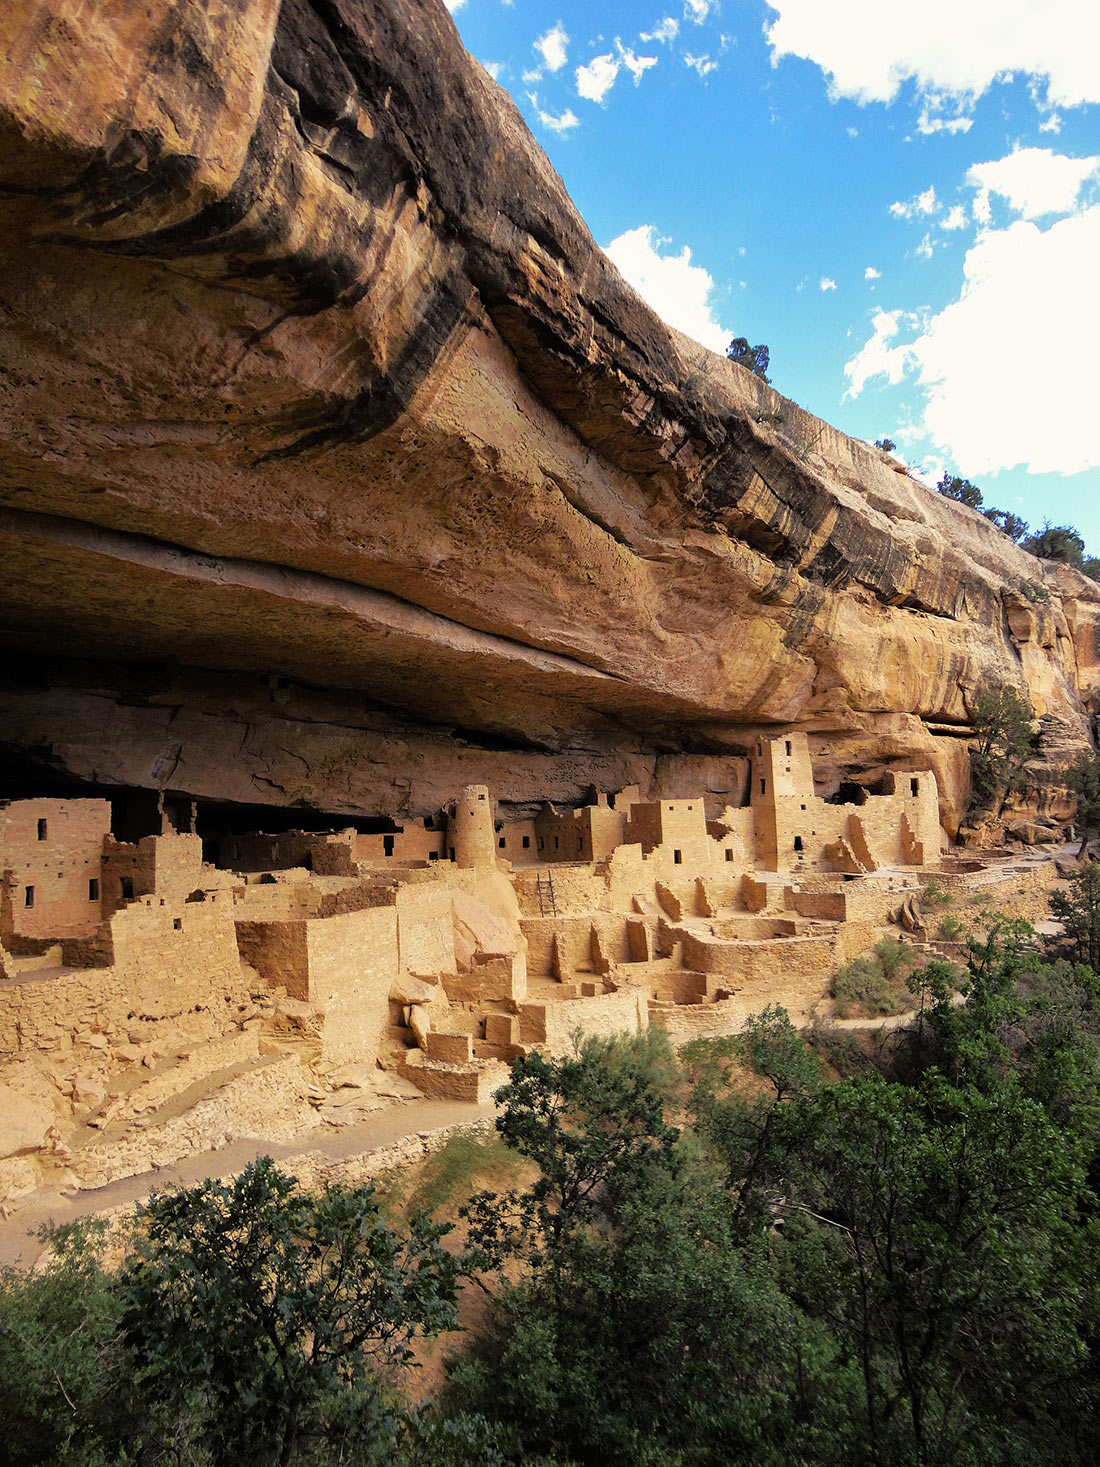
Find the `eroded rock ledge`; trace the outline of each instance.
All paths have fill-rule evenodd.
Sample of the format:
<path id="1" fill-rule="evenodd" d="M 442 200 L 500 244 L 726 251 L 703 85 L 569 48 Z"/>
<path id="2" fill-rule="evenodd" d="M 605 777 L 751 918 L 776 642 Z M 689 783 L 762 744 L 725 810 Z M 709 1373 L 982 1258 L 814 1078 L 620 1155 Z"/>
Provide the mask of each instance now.
<path id="1" fill-rule="evenodd" d="M 304 805 L 335 813 L 423 813 L 464 780 L 490 782 L 506 802 L 579 801 L 587 786 L 673 781 L 686 758 L 724 790 L 759 727 L 807 730 L 826 784 L 858 771 L 934 764 L 949 830 L 965 805 L 967 710 L 979 688 L 1006 680 L 1025 687 L 1044 720 L 1044 755 L 1055 762 L 1085 740 L 1098 689 L 1100 592 L 1076 572 L 1034 561 L 977 514 L 930 493 L 883 453 L 849 439 L 656 319 L 601 254 L 509 99 L 464 51 L 439 0 L 188 0 L 136 10 L 83 0 L 17 0 L 0 19 L 0 465 L 3 644 L 13 655 L 0 692 L 0 739 L 20 776 L 166 789 L 208 800 Z"/>

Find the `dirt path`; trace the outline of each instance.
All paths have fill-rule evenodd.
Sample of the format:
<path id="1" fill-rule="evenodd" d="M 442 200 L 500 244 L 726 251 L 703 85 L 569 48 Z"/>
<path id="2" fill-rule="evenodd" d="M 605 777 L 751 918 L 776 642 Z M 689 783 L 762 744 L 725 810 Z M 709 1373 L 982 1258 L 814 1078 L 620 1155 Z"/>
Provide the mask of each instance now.
<path id="1" fill-rule="evenodd" d="M 234 1174 L 260 1156 L 269 1155 L 279 1162 L 309 1152 L 336 1159 L 355 1157 L 391 1146 L 418 1133 L 442 1130 L 492 1116 L 495 1108 L 491 1102 L 480 1104 L 422 1099 L 386 1106 L 355 1124 L 337 1129 L 322 1127 L 303 1132 L 288 1141 L 275 1142 L 257 1138 L 242 1138 L 219 1150 L 199 1153 L 176 1164 L 123 1179 L 101 1188 L 70 1193 L 40 1192 L 27 1197 L 10 1216 L 0 1220 L 0 1264 L 32 1265 L 42 1250 L 35 1234 L 43 1224 L 71 1222 L 142 1200 L 153 1190 L 176 1185 L 191 1185 L 207 1177 Z"/>

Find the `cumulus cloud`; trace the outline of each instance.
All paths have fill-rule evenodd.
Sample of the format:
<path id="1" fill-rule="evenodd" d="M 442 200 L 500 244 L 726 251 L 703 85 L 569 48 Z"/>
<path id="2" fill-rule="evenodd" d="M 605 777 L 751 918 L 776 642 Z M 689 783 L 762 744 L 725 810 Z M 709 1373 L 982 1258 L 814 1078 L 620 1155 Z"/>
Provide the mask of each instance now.
<path id="1" fill-rule="evenodd" d="M 926 106 L 920 113 L 917 124 L 918 132 L 924 135 L 932 135 L 939 132 L 946 132 L 950 134 L 968 132 L 972 126 L 972 119 L 963 115 L 946 118 L 931 115 L 930 110 Z"/>
<path id="2" fill-rule="evenodd" d="M 575 76 L 577 92 L 584 99 L 602 103 L 604 98 L 615 82 L 620 68 L 620 61 L 610 52 L 594 58 L 589 64 L 577 68 Z"/>
<path id="3" fill-rule="evenodd" d="M 652 31 L 640 33 L 640 40 L 647 43 L 655 41 L 667 43 L 671 43 L 677 36 L 679 29 L 679 21 L 673 17 L 667 16 L 654 26 Z"/>
<path id="4" fill-rule="evenodd" d="M 864 276 L 865 280 L 876 280 L 881 278 L 881 272 L 873 266 L 869 266 L 865 268 Z"/>
<path id="5" fill-rule="evenodd" d="M 638 56 L 632 49 L 623 45 L 620 38 L 616 37 L 614 42 L 615 50 L 596 57 L 586 65 L 577 68 L 575 76 L 577 92 L 581 97 L 601 104 L 615 82 L 621 69 L 625 68 L 632 76 L 636 87 L 645 71 L 658 64 L 655 56 Z"/>
<path id="6" fill-rule="evenodd" d="M 537 111 L 539 122 L 545 127 L 559 135 L 563 136 L 579 125 L 579 119 L 569 107 L 562 113 L 558 115 L 550 114 L 538 106 Z"/>
<path id="7" fill-rule="evenodd" d="M 465 4 L 465 0 L 444 0 L 445 5 L 448 10 L 452 14 L 458 10 Z"/>
<path id="8" fill-rule="evenodd" d="M 481 64 L 483 68 L 494 81 L 498 80 L 503 69 L 503 63 L 495 61 L 482 61 Z"/>
<path id="9" fill-rule="evenodd" d="M 923 95 L 977 98 L 1005 73 L 1017 72 L 1043 81 L 1046 105 L 1073 106 L 1100 101 L 1100 68 L 1095 64 L 1100 45 L 1100 9 L 1093 0 L 988 0 L 982 4 L 945 0 L 923 0 L 919 6 L 902 0 L 792 0 L 766 0 L 777 17 L 765 30 L 776 63 L 787 54 L 811 60 L 829 76 L 832 96 L 853 98 L 861 103 L 893 101 L 903 83 L 911 79 Z"/>
<path id="10" fill-rule="evenodd" d="M 546 70 L 552 73 L 559 71 L 566 63 L 569 38 L 560 20 L 533 43 L 533 48 L 541 54 Z"/>
<path id="11" fill-rule="evenodd" d="M 723 352 L 734 334 L 717 320 L 713 303 L 714 281 L 705 267 L 692 264 L 691 249 L 685 245 L 678 253 L 661 253 L 671 247 L 671 241 L 657 236 L 654 225 L 642 225 L 620 235 L 605 247 L 605 252 L 625 278 L 664 320 L 716 352 Z"/>
<path id="12" fill-rule="evenodd" d="M 1074 158 L 1045 149 L 1031 147 L 1020 149 L 998 160 L 972 165 L 967 174 L 967 180 L 985 194 L 995 193 L 1006 199 L 1011 209 L 1026 219 L 1035 219 L 1053 213 L 1066 213 L 1074 208 L 1084 182 L 1100 170 L 1100 156 Z"/>
<path id="13" fill-rule="evenodd" d="M 907 201 L 896 201 L 889 206 L 889 213 L 896 218 L 912 219 L 919 216 L 928 216 L 933 214 L 939 206 L 934 186 L 930 186 L 922 193 Z"/>
<path id="14" fill-rule="evenodd" d="M 698 24 L 702 24 L 707 18 L 713 6 L 713 0 L 685 0 L 683 13 L 684 18 Z"/>
<path id="15" fill-rule="evenodd" d="M 922 324 L 904 320 L 900 311 L 875 313 L 871 337 L 846 366 L 850 396 L 856 396 L 879 374 L 895 385 L 910 372 L 925 392 L 924 429 L 935 443 L 970 474 L 989 474 L 1020 465 L 1034 473 L 1075 473 L 1100 466 L 1100 441 L 1095 432 L 1095 404 L 1100 396 L 1100 362 L 1092 346 L 1100 332 L 1100 293 L 1091 286 L 1100 252 L 1100 204 L 1055 222 L 1045 230 L 1027 219 L 983 232 L 966 255 L 960 297 Z M 1028 369 L 1026 346 L 1042 343 L 1044 370 Z M 918 333 L 908 342 L 899 340 L 902 325 Z"/>
<path id="16" fill-rule="evenodd" d="M 819 287 L 822 292 L 835 291 L 837 287 L 834 279 L 824 276 L 820 278 Z"/>
<path id="17" fill-rule="evenodd" d="M 704 78 L 718 68 L 718 62 L 706 54 L 700 56 L 696 56 L 686 52 L 683 58 L 686 65 L 695 70 L 700 77 Z"/>
<path id="18" fill-rule="evenodd" d="M 954 205 L 939 222 L 939 227 L 945 230 L 953 231 L 965 227 L 968 221 L 966 209 L 961 205 Z"/>

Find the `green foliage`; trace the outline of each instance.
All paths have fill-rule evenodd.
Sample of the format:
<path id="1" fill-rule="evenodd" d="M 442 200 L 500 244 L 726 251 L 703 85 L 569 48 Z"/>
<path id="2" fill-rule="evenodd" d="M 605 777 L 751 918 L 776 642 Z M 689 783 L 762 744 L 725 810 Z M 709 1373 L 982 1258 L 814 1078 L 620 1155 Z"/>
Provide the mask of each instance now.
<path id="1" fill-rule="evenodd" d="M 980 509 L 983 501 L 982 491 L 968 479 L 944 474 L 936 486 L 939 493 L 944 496 L 974 509 Z"/>
<path id="2" fill-rule="evenodd" d="M 937 940 L 945 942 L 951 942 L 958 941 L 963 935 L 965 930 L 962 922 L 953 914 L 946 914 L 941 919 L 936 929 L 935 935 Z"/>
<path id="3" fill-rule="evenodd" d="M 103 1228 L 71 1225 L 50 1235 L 52 1259 L 42 1272 L 26 1274 L 7 1268 L 0 1271 L 0 1419 L 3 1423 L 4 1460 L 11 1467 L 32 1467 L 52 1461 L 75 1467 L 104 1467 L 127 1460 L 118 1442 L 125 1433 L 126 1400 L 120 1386 L 117 1328 L 119 1306 L 100 1258 Z"/>
<path id="4" fill-rule="evenodd" d="M 460 1199 L 465 1199 L 477 1184 L 487 1173 L 504 1172 L 514 1177 L 517 1167 L 517 1159 L 498 1136 L 483 1136 L 457 1130 L 449 1136 L 444 1146 L 427 1158 L 413 1187 L 403 1206 L 406 1215 L 423 1212 L 433 1216 Z"/>
<path id="5" fill-rule="evenodd" d="M 1069 877 L 1069 892 L 1053 891 L 1049 898 L 1051 913 L 1064 926 L 1064 936 L 1053 939 L 1050 945 L 1052 949 L 1088 966 L 1095 973 L 1100 973 L 1100 865 L 1091 860 Z"/>
<path id="6" fill-rule="evenodd" d="M 857 1032 L 838 1028 L 835 1023 L 815 1015 L 808 1029 L 802 1032 L 807 1044 L 822 1061 L 843 1079 L 868 1072 L 874 1065 Z"/>
<path id="7" fill-rule="evenodd" d="M 934 877 L 929 877 L 921 895 L 922 902 L 937 906 L 947 906 L 952 904 L 954 899 L 953 894 L 938 883 Z"/>
<path id="8" fill-rule="evenodd" d="M 987 691 L 977 697 L 970 711 L 975 738 L 970 750 L 972 787 L 971 808 L 975 810 L 995 810 L 1000 815 L 1009 800 L 1023 785 L 1027 765 L 1033 754 L 1035 737 L 1032 726 L 1034 714 L 1028 699 L 1006 684 L 995 691 Z"/>
<path id="9" fill-rule="evenodd" d="M 780 410 L 769 410 L 757 413 L 756 420 L 759 423 L 765 423 L 771 426 L 780 426 L 786 422 L 786 414 Z"/>
<path id="10" fill-rule="evenodd" d="M 1021 547 L 1039 558 L 1058 561 L 1079 568 L 1083 567 L 1085 546 L 1083 538 L 1075 528 L 1065 525 L 1052 525 L 1049 520 L 1044 520 L 1042 528 L 1021 540 Z"/>
<path id="11" fill-rule="evenodd" d="M 982 511 L 984 517 L 993 523 L 1014 542 L 1018 543 L 1028 534 L 1029 526 L 1021 517 L 1012 512 L 991 508 Z"/>
<path id="12" fill-rule="evenodd" d="M 1075 821 L 1081 835 L 1082 842 L 1079 854 L 1083 855 L 1090 840 L 1100 835 L 1100 755 L 1090 751 L 1081 753 L 1065 773 L 1064 779 L 1067 787 L 1076 797 Z"/>
<path id="13" fill-rule="evenodd" d="M 729 359 L 746 368 L 766 383 L 770 380 L 767 374 L 770 362 L 770 352 L 768 346 L 761 344 L 751 347 L 746 337 L 732 339 L 725 353 Z"/>
<path id="14" fill-rule="evenodd" d="M 852 1016 L 877 1017 L 895 1014 L 910 1006 L 901 976 L 914 964 L 915 956 L 910 945 L 894 937 L 885 937 L 877 943 L 872 957 L 859 957 L 839 969 L 833 980 L 830 991 L 835 1001 L 835 1012 L 840 1019 Z"/>
<path id="15" fill-rule="evenodd" d="M 916 959 L 911 945 L 894 936 L 885 936 L 875 944 L 874 953 L 881 971 L 886 979 L 892 982 L 902 973 L 912 967 Z"/>
<path id="16" fill-rule="evenodd" d="M 894 440 L 884 436 L 884 438 L 875 440 L 874 446 L 883 450 L 888 453 L 893 453 L 897 446 Z"/>
<path id="17" fill-rule="evenodd" d="M 190 1189 L 154 1195 L 140 1211 L 141 1242 L 120 1277 L 123 1338 L 140 1390 L 165 1443 L 187 1441 L 218 1467 L 303 1461 L 315 1443 L 323 1454 L 354 1449 L 362 1461 L 387 1458 L 399 1433 L 399 1414 L 388 1400 L 377 1371 L 406 1358 L 413 1335 L 452 1326 L 457 1263 L 439 1244 L 444 1229 L 418 1217 L 403 1237 L 381 1218 L 372 1189 L 329 1185 L 312 1197 L 299 1192 L 296 1182 L 263 1157 L 228 1185 L 210 1180 Z"/>

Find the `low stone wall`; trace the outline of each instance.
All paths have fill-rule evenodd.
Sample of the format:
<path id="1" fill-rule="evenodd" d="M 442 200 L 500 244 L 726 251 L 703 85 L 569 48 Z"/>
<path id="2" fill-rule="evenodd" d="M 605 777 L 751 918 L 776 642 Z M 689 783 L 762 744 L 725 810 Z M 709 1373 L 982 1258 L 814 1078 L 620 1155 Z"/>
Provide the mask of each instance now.
<path id="1" fill-rule="evenodd" d="M 824 989 L 835 964 L 835 941 L 833 937 L 794 937 L 755 941 L 734 941 L 683 931 L 683 964 L 685 968 L 727 978 L 733 987 L 740 988 L 749 984 L 773 984 L 778 992 L 795 980 L 819 980 Z"/>
<path id="2" fill-rule="evenodd" d="M 613 994 L 581 999 L 566 999 L 543 1003 L 520 1004 L 521 1036 L 524 1043 L 545 1045 L 554 1053 L 564 1053 L 572 1047 L 572 1035 L 579 1029 L 583 1034 L 607 1037 L 617 1034 L 638 1032 L 648 1026 L 648 996 L 645 990 L 638 988 L 624 988 Z"/>

